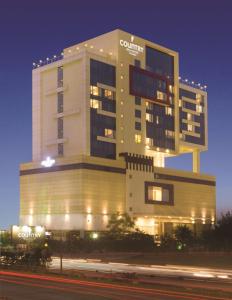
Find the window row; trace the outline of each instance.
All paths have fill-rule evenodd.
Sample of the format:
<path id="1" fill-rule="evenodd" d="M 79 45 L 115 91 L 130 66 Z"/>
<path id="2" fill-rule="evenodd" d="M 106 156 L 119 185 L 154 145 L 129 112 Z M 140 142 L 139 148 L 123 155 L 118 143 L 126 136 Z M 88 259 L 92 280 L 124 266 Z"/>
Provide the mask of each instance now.
<path id="1" fill-rule="evenodd" d="M 100 88 L 101 87 L 91 85 L 90 88 L 90 94 L 94 96 L 97 96 L 109 99 L 110 100 L 115 100 L 115 92 L 111 90 Z"/>

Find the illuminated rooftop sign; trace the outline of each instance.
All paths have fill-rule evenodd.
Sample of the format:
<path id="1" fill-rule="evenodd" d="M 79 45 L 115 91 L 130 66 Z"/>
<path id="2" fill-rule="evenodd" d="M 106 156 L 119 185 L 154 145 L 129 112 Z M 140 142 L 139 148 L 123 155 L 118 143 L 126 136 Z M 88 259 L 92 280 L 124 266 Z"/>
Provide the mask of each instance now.
<path id="1" fill-rule="evenodd" d="M 140 53 L 143 53 L 144 49 L 144 48 L 138 45 L 133 43 L 134 41 L 134 36 L 131 36 L 131 40 L 130 42 L 122 39 L 120 41 L 120 46 L 125 47 L 123 48 L 127 48 L 126 49 L 130 55 L 136 56 Z"/>

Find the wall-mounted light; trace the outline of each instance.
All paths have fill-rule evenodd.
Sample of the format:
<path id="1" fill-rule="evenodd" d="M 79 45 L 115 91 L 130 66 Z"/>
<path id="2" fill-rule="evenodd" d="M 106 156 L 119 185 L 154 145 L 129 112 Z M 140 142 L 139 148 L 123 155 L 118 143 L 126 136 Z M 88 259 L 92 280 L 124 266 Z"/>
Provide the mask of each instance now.
<path id="1" fill-rule="evenodd" d="M 41 163 L 42 166 L 46 167 L 50 167 L 55 164 L 55 160 L 50 158 L 51 157 L 47 157 L 45 161 L 44 159 Z"/>

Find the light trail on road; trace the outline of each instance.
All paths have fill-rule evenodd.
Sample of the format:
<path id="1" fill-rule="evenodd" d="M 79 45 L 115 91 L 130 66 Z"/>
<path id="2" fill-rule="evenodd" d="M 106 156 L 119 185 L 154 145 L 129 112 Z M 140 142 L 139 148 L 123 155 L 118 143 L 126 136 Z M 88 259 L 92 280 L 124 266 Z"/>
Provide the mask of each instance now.
<path id="1" fill-rule="evenodd" d="M 209 296 L 205 296 L 197 294 L 192 293 L 175 291 L 158 288 L 148 288 L 123 285 L 100 282 L 96 282 L 52 276 L 33 274 L 5 271 L 0 271 L 0 281 L 7 284 L 22 285 L 27 286 L 31 288 L 41 288 L 45 289 L 61 291 L 66 293 L 72 293 L 88 295 L 95 295 L 103 297 L 110 299 L 119 300 L 123 298 L 128 300 L 153 299 L 169 299 L 208 300 L 227 300 L 230 298 L 224 298 Z"/>
<path id="2" fill-rule="evenodd" d="M 122 263 L 118 263 L 110 262 L 108 263 L 98 261 L 100 260 L 69 259 L 65 258 L 63 261 L 63 270 L 75 270 L 98 271 L 108 273 L 135 273 L 145 275 L 168 276 L 172 277 L 205 278 L 223 280 L 227 280 L 232 282 L 232 271 L 228 270 L 217 269 L 196 267 L 179 266 L 169 265 L 164 266 L 154 265 L 147 266 L 137 265 L 133 265 Z M 60 269 L 60 258 L 57 257 L 53 257 L 52 262 L 50 269 Z"/>

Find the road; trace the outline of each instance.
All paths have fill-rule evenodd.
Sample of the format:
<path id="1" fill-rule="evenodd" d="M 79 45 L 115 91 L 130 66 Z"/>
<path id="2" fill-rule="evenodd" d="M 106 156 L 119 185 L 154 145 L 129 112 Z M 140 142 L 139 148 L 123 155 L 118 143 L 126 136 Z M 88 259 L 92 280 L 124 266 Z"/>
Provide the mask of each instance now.
<path id="1" fill-rule="evenodd" d="M 6 271 L 0 271 L 0 278 L 1 288 L 0 299 L 9 300 L 65 300 L 63 299 L 72 300 L 97 300 L 101 299 L 124 300 L 171 300 L 210 300 L 227 299 L 225 298 L 221 298 L 197 295 L 184 292 L 171 291 L 164 288 L 155 289 L 107 283 L 86 281 L 82 280 L 63 278 L 63 277 L 23 273 Z"/>
<path id="2" fill-rule="evenodd" d="M 230 270 L 217 269 L 207 268 L 194 267 L 180 266 L 168 265 L 164 266 L 154 265 L 149 266 L 137 265 L 133 265 L 122 263 L 115 263 L 111 262 L 107 263 L 97 260 L 75 259 L 63 259 L 63 270 L 77 270 L 96 271 L 110 273 L 135 273 L 143 275 L 151 275 L 167 277 L 177 277 L 207 279 L 221 280 L 225 280 L 232 283 L 232 271 Z M 60 265 L 60 259 L 57 257 L 53 257 L 52 264 L 50 267 L 52 269 L 59 269 Z"/>

